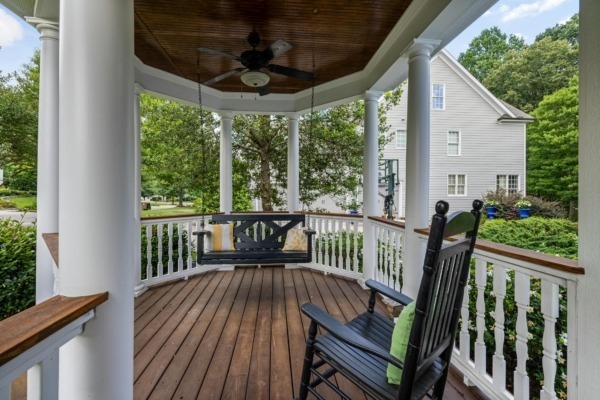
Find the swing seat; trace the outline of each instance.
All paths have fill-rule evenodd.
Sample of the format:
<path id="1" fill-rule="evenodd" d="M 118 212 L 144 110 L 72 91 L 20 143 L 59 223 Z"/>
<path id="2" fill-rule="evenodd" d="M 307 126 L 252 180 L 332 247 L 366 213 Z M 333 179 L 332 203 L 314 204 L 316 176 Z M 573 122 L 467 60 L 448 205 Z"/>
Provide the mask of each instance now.
<path id="1" fill-rule="evenodd" d="M 306 250 L 283 250 L 286 235 L 291 229 L 305 226 L 305 216 L 301 214 L 280 214 L 216 214 L 212 216 L 212 224 L 232 224 L 234 228 L 234 250 L 224 251 L 204 251 L 205 236 L 211 233 L 205 230 L 194 232 L 198 237 L 197 265 L 227 264 L 241 265 L 285 264 L 292 263 L 310 263 L 312 259 L 312 241 L 315 231 L 308 229 L 303 231 L 307 238 L 307 245 Z"/>

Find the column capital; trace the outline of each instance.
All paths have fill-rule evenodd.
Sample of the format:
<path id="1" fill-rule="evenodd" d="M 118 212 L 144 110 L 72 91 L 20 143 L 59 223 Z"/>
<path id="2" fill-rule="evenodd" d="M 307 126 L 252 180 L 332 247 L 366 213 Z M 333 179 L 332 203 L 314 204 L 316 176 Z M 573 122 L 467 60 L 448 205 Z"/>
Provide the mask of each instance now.
<path id="1" fill-rule="evenodd" d="M 232 119 L 234 115 L 234 114 L 232 111 L 228 110 L 222 110 L 218 112 L 218 113 L 222 119 Z"/>
<path id="2" fill-rule="evenodd" d="M 408 48 L 407 52 L 409 59 L 420 56 L 425 56 L 430 57 L 433 50 L 440 45 L 440 41 L 431 39 L 415 38 L 411 44 Z"/>
<path id="3" fill-rule="evenodd" d="M 298 120 L 299 118 L 299 117 L 298 113 L 292 112 L 288 113 L 286 113 L 286 118 L 287 116 L 288 120 Z"/>
<path id="4" fill-rule="evenodd" d="M 33 17 L 25 17 L 25 19 L 29 24 L 33 25 L 40 34 L 40 40 L 48 39 L 59 40 L 59 27 L 58 22 L 39 18 Z"/>
<path id="5" fill-rule="evenodd" d="M 366 90 L 363 96 L 363 100 L 366 101 L 378 101 L 381 97 L 383 94 L 384 93 L 380 91 Z"/>

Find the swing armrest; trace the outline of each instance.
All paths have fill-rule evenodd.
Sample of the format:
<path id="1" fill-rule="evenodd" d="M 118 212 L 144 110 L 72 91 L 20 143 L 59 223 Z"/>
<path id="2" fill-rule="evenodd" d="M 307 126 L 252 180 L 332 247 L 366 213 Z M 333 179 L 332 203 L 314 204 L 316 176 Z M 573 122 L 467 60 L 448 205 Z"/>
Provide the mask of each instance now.
<path id="1" fill-rule="evenodd" d="M 204 239 L 205 235 L 209 234 L 212 232 L 205 230 L 199 230 L 201 231 L 196 231 L 192 232 L 192 234 L 198 237 L 197 244 L 197 262 L 200 263 L 204 253 Z"/>

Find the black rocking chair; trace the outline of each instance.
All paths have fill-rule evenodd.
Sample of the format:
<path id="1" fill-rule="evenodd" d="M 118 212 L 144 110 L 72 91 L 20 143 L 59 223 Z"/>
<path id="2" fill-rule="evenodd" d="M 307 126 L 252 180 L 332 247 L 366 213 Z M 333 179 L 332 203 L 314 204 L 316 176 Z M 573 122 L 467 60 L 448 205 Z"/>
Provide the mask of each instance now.
<path id="1" fill-rule="evenodd" d="M 406 356 L 403 362 L 390 354 L 391 339 L 394 326 L 393 320 L 374 311 L 377 292 L 405 305 L 413 301 L 409 297 L 375 281 L 370 280 L 365 283 L 372 289 L 367 311 L 346 324 L 342 323 L 311 303 L 304 304 L 301 309 L 311 320 L 308 335 L 299 399 L 306 399 L 310 392 L 318 399 L 324 399 L 317 391 L 317 386 L 324 383 L 345 399 L 351 399 L 330 378 L 339 373 L 363 390 L 368 398 L 401 399 L 420 399 L 427 395 L 434 399 L 442 399 L 444 391 L 471 257 L 475 243 L 481 216 L 482 201 L 474 200 L 472 212 L 457 212 L 447 217 L 448 203 L 440 201 L 435 205 L 436 213 L 433 217 L 424 261 L 423 274 L 416 302 L 416 310 L 409 338 Z M 388 384 L 386 373 L 388 362 L 402 369 L 402 377 L 399 385 Z M 444 238 L 461 234 L 466 235 L 444 245 Z M 322 334 L 317 335 L 317 327 L 323 328 Z"/>

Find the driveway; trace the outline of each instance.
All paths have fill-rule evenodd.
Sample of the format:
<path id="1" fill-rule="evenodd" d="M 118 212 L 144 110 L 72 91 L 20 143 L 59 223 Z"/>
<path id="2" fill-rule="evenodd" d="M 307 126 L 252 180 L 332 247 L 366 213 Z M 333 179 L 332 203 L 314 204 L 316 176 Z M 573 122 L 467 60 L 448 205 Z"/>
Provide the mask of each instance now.
<path id="1" fill-rule="evenodd" d="M 3 219 L 12 218 L 10 219 L 23 220 L 24 224 L 29 225 L 33 224 L 36 220 L 37 216 L 36 212 L 24 212 L 16 210 L 0 210 L 0 218 Z"/>

